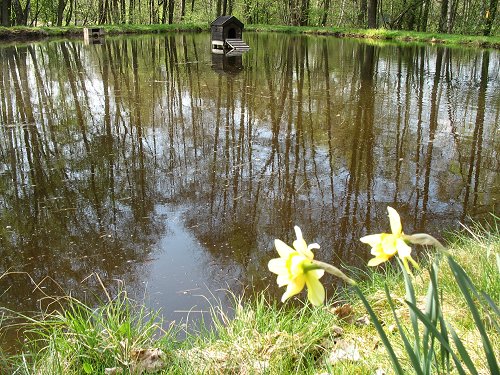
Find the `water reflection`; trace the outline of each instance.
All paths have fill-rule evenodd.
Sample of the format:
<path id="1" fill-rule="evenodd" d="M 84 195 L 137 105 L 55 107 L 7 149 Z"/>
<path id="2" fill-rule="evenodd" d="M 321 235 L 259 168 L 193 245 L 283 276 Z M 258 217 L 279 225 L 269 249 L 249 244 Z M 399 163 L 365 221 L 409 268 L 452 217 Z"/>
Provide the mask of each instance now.
<path id="1" fill-rule="evenodd" d="M 500 97 L 498 52 L 426 47 L 378 46 L 357 41 L 265 34 L 247 34 L 252 50 L 236 61 L 238 74 L 222 74 L 225 65 L 213 61 L 208 34 L 179 35 L 108 38 L 100 45 L 86 45 L 78 41 L 53 42 L 0 48 L 0 245 L 0 271 L 28 271 L 36 284 L 47 276 L 56 281 L 43 283 L 46 294 L 60 294 L 61 290 L 80 293 L 82 280 L 93 291 L 100 289 L 97 280 L 87 277 L 95 271 L 109 287 L 117 278 L 139 293 L 147 287 L 153 303 L 162 306 L 169 317 L 200 303 L 193 296 L 226 287 L 239 292 L 246 284 L 264 288 L 272 278 L 265 268 L 273 254 L 272 239 L 292 240 L 294 223 L 302 227 L 307 240 L 321 243 L 320 259 L 359 265 L 368 258 L 368 250 L 357 241 L 364 233 L 387 229 L 386 206 L 390 203 L 402 213 L 406 231 L 428 231 L 439 236 L 440 231 L 457 227 L 458 221 L 499 209 L 499 139 Z M 28 278 L 12 274 L 0 281 L 1 305 L 18 309 L 35 310 L 39 296 Z"/>
<path id="2" fill-rule="evenodd" d="M 212 69 L 216 72 L 220 74 L 225 74 L 236 75 L 240 73 L 244 69 L 242 61 L 242 54 L 227 54 L 220 50 L 214 50 L 218 52 L 212 51 Z"/>

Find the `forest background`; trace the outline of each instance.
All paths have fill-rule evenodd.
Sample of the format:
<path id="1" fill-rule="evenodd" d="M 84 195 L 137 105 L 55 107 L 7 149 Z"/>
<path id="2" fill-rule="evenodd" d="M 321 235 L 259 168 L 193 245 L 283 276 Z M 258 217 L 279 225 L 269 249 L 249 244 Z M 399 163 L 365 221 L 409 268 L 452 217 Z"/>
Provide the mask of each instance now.
<path id="1" fill-rule="evenodd" d="M 220 15 L 234 15 L 245 23 L 254 24 L 356 28 L 381 28 L 399 30 L 477 35 L 499 35 L 500 28 L 497 16 L 498 0 L 1 0 L 0 11 L 1 26 L 81 26 L 99 24 L 157 24 L 190 23 L 209 23 Z"/>

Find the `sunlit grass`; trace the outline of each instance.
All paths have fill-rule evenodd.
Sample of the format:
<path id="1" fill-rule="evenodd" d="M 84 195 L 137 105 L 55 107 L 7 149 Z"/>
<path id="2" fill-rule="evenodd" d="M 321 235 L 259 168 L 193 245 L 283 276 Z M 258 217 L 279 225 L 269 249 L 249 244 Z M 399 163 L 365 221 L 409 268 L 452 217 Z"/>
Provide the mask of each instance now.
<path id="1" fill-rule="evenodd" d="M 412 31 L 380 29 L 350 29 L 346 28 L 295 26 L 267 25 L 247 25 L 246 30 L 290 33 L 301 34 L 324 35 L 331 35 L 339 37 L 366 38 L 366 39 L 377 40 L 403 42 L 412 42 L 442 44 L 452 46 L 468 46 L 477 47 L 500 48 L 500 36 L 488 36 L 490 37 L 471 35 L 449 34 L 418 32 Z"/>
<path id="2" fill-rule="evenodd" d="M 99 302 L 96 308 L 69 296 L 54 299 L 51 312 L 46 312 L 34 317 L 13 313 L 12 317 L 23 322 L 16 324 L 17 328 L 23 330 L 23 334 L 27 339 L 21 354 L 3 362 L 9 362 L 13 373 L 24 374 L 65 374 L 104 373 L 105 368 L 126 366 L 130 361 L 130 353 L 135 350 L 150 347 L 156 342 L 159 332 L 164 337 L 169 337 L 174 334 L 172 330 L 163 330 L 158 312 L 149 312 L 142 304 L 138 304 L 129 298 L 125 291 L 120 291 L 115 298 Z"/>
<path id="3" fill-rule="evenodd" d="M 340 291 L 323 306 L 317 308 L 301 302 L 305 300 L 302 294 L 283 305 L 263 291 L 250 298 L 234 296 L 233 310 L 224 312 L 218 303 L 214 303 L 211 312 L 211 324 L 201 324 L 185 333 L 183 325 L 163 322 L 159 311 L 150 312 L 142 305 L 131 300 L 123 290 L 113 297 L 109 296 L 93 306 L 71 297 L 54 300 L 55 309 L 32 318 L 27 317 L 23 330 L 28 339 L 18 356 L 0 355 L 0 365 L 17 374 L 69 374 L 104 373 L 106 368 L 122 368 L 130 374 L 134 365 L 133 352 L 143 349 L 158 348 L 164 353 L 161 374 L 248 374 L 261 373 L 284 374 L 296 373 L 305 374 L 347 374 L 374 373 L 378 368 L 390 373 L 391 363 L 373 325 L 369 323 L 364 307 L 350 288 Z M 498 304 L 500 297 L 499 270 L 496 257 L 500 252 L 500 235 L 496 217 L 490 226 L 475 224 L 450 236 L 448 247 L 455 258 L 464 268 L 478 289 L 486 292 Z M 394 319 L 387 299 L 383 291 L 386 284 L 389 288 L 397 313 L 403 324 L 409 325 L 409 312 L 404 300 L 405 294 L 402 273 L 393 263 L 369 271 L 349 270 L 349 275 L 363 280 L 358 284 L 381 322 L 405 371 L 411 372 L 411 363 L 405 360 L 404 348 L 394 325 Z M 486 366 L 480 338 L 462 295 L 443 257 L 438 275 L 440 291 L 444 300 L 443 313 L 459 334 L 477 367 L 484 370 Z M 426 257 L 420 257 L 421 271 L 415 273 L 414 283 L 417 305 L 423 309 L 429 280 L 426 268 L 438 255 L 430 251 Z M 500 333 L 484 314 L 487 330 L 493 343 L 500 343 Z M 356 350 L 357 358 L 334 360 L 342 350 Z M 344 303 L 352 311 L 344 317 L 335 309 Z M 181 330 L 185 339 L 178 340 Z"/>

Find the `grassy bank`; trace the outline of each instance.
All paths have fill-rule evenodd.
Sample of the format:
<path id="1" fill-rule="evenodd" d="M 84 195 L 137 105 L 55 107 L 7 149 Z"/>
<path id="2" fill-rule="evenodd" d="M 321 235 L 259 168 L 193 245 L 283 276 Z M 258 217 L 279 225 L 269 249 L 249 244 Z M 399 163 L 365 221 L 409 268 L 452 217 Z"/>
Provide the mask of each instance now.
<path id="1" fill-rule="evenodd" d="M 346 29 L 327 27 L 307 27 L 272 25 L 245 25 L 246 31 L 266 32 L 276 32 L 317 35 L 329 35 L 337 37 L 363 38 L 367 39 L 386 40 L 401 42 L 415 42 L 441 44 L 453 46 L 468 46 L 500 49 L 500 36 L 492 36 L 491 37 L 451 34 L 445 34 L 379 29 Z M 14 27 L 10 28 L 0 27 L 0 40 L 26 40 L 41 39 L 53 36 L 66 37 L 80 36 L 84 33 L 82 27 L 69 26 L 71 27 Z M 145 25 L 108 25 L 102 26 L 108 35 L 136 33 L 157 33 L 173 31 L 209 31 L 209 24 L 201 24 Z"/>
<path id="2" fill-rule="evenodd" d="M 349 29 L 325 27 L 300 27 L 273 25 L 248 25 L 245 30 L 308 34 L 315 35 L 332 35 L 338 37 L 360 38 L 380 40 L 388 40 L 400 42 L 416 42 L 440 44 L 454 46 L 468 46 L 500 49 L 500 36 L 489 36 L 491 37 L 451 34 L 427 33 L 421 32 L 378 29 Z"/>
<path id="3" fill-rule="evenodd" d="M 34 319 L 24 327 L 29 338 L 21 355 L 0 358 L 0 364 L 8 373 L 25 374 L 111 374 L 126 373 L 137 374 L 149 369 L 166 374 L 291 374 L 358 374 L 391 373 L 391 363 L 377 333 L 359 299 L 348 289 L 341 292 L 325 306 L 315 308 L 308 304 L 292 303 L 281 304 L 262 293 L 248 300 L 235 298 L 234 311 L 231 318 L 214 305 L 212 315 L 215 323 L 212 329 L 204 328 L 202 324 L 196 332 L 189 332 L 184 340 L 176 339 L 184 328 L 175 324 L 165 327 L 158 314 L 149 312 L 141 305 L 130 300 L 124 292 L 101 303 L 98 308 L 93 308 L 75 299 L 66 298 L 66 307 Z M 477 288 L 487 293 L 497 305 L 500 300 L 500 232 L 497 224 L 486 229 L 477 225 L 453 236 L 448 247 L 454 258 L 462 265 Z M 406 372 L 413 373 L 411 362 L 407 359 L 402 341 L 394 325 L 395 319 L 383 290 L 385 284 L 389 287 L 395 306 L 395 314 L 410 331 L 410 320 L 406 304 L 403 277 L 393 264 L 367 274 L 360 287 L 381 322 Z M 438 278 L 445 317 L 461 338 L 473 363 L 481 371 L 487 370 L 481 339 L 462 294 L 446 262 L 441 260 Z M 489 315 L 482 309 L 483 317 L 491 340 L 499 358 L 500 342 L 498 312 Z M 423 260 L 422 270 L 415 275 L 414 282 L 417 303 L 423 310 L 429 276 Z M 432 261 L 437 255 L 429 251 L 427 260 Z"/>
<path id="4" fill-rule="evenodd" d="M 83 27 L 74 26 L 60 27 L 23 27 L 17 26 L 15 27 L 0 27 L 0 40 L 36 40 L 51 37 L 83 37 Z M 109 35 L 130 34 L 140 34 L 170 32 L 190 32 L 209 31 L 209 25 L 185 23 L 187 24 L 177 24 L 131 25 L 127 24 L 119 25 L 110 25 L 98 26 L 105 30 L 105 34 Z"/>

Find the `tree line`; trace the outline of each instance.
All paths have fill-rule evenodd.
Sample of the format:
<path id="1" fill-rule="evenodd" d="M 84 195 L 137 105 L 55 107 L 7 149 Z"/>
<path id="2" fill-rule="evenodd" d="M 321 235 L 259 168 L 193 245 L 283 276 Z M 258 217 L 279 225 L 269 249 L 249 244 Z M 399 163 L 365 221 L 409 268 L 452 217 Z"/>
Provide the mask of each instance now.
<path id="1" fill-rule="evenodd" d="M 262 0 L 1 0 L 0 17 L 2 26 L 24 25 L 29 26 L 52 25 L 62 26 L 70 25 L 109 24 L 151 24 L 189 22 L 209 22 L 219 15 L 235 15 L 244 22 L 252 24 L 278 24 L 294 26 L 323 26 L 369 28 L 380 28 L 415 31 L 469 34 L 498 35 L 500 27 L 496 17 L 499 0 L 336 0 Z"/>

